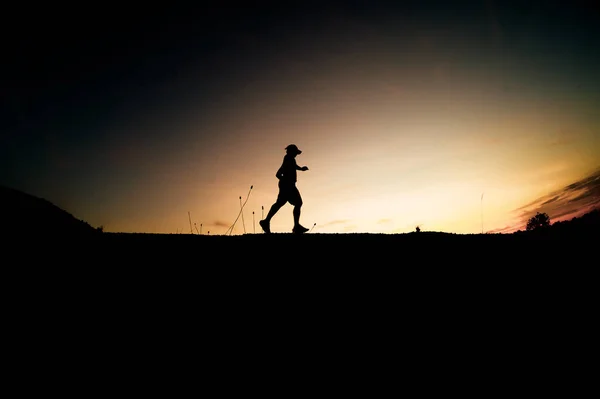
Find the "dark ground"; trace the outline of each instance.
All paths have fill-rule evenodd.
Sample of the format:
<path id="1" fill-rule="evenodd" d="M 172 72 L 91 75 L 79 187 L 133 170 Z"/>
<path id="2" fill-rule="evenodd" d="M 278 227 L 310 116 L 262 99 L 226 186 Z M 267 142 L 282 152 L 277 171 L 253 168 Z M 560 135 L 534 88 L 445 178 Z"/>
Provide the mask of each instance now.
<path id="1" fill-rule="evenodd" d="M 438 285 L 443 291 L 468 284 L 472 287 L 480 287 L 555 279 L 562 275 L 571 276 L 579 270 L 584 274 L 597 267 L 594 261 L 600 236 L 598 227 L 593 225 L 585 229 L 550 229 L 546 231 L 505 234 L 456 234 L 428 232 L 389 235 L 385 234 L 251 234 L 232 236 L 218 236 L 183 234 L 155 234 L 99 233 L 76 235 L 33 236 L 8 239 L 6 248 L 15 255 L 10 258 L 21 268 L 45 275 L 51 280 L 64 273 L 60 281 L 82 278 L 89 284 L 104 283 L 108 286 L 129 280 L 132 287 L 141 289 L 170 281 L 194 292 L 200 287 L 213 290 L 221 284 L 231 287 L 239 284 L 239 290 L 251 290 L 255 287 L 286 290 L 291 287 L 328 285 L 333 288 L 345 289 L 357 284 L 368 290 L 367 283 L 382 287 L 391 292 L 411 281 L 403 290 L 425 282 L 431 287 Z"/>
<path id="2" fill-rule="evenodd" d="M 550 378 L 564 379 L 571 372 L 584 379 L 590 371 L 579 366 L 595 340 L 598 227 L 544 234 L 464 235 L 426 232 L 394 235 L 362 234 L 290 234 L 218 236 L 101 233 L 97 234 L 11 237 L 3 241 L 4 324 L 5 342 L 19 353 L 9 361 L 13 370 L 43 370 L 34 376 L 48 389 L 76 389 L 75 380 L 86 389 L 108 389 L 120 381 L 148 389 L 159 383 L 165 393 L 176 389 L 164 384 L 165 378 L 207 380 L 225 389 L 242 385 L 244 392 L 254 389 L 276 389 L 272 380 L 281 381 L 287 391 L 311 374 L 319 381 L 341 381 L 341 377 L 396 381 L 400 372 L 420 388 L 449 390 L 506 389 L 523 377 L 530 382 Z M 345 380 L 346 390 L 355 383 Z"/>
<path id="3" fill-rule="evenodd" d="M 116 314 L 161 310 L 184 317 L 201 317 L 199 313 L 224 308 L 236 312 L 249 306 L 248 311 L 262 312 L 266 309 L 289 314 L 307 307 L 323 317 L 335 317 L 335 313 L 368 308 L 373 315 L 382 312 L 378 317 L 398 317 L 387 313 L 433 307 L 438 310 L 447 306 L 468 307 L 487 313 L 496 307 L 532 303 L 543 307 L 555 301 L 555 306 L 592 295 L 597 265 L 598 228 L 569 231 L 550 230 L 538 233 L 483 235 L 466 235 L 426 232 L 393 235 L 377 234 L 252 234 L 240 236 L 209 236 L 205 235 L 104 233 L 77 237 L 55 237 L 11 246 L 14 255 L 9 271 L 17 270 L 29 290 L 37 286 L 36 294 L 47 293 L 49 298 L 63 298 L 76 306 L 85 303 L 114 307 Z"/>
<path id="4" fill-rule="evenodd" d="M 267 267 L 317 269 L 331 269 L 355 267 L 372 269 L 385 268 L 399 269 L 440 268 L 445 266 L 486 268 L 532 266 L 547 262 L 554 264 L 569 263 L 578 258 L 593 255 L 600 230 L 600 225 L 595 222 L 581 226 L 554 225 L 543 231 L 502 234 L 457 234 L 438 232 L 429 232 L 394 234 L 376 234 L 364 233 L 332 234 L 306 233 L 302 235 L 278 233 L 271 234 L 217 235 L 122 233 L 102 233 L 91 231 L 81 234 L 47 234 L 30 233 L 6 238 L 12 242 L 30 242 L 39 251 L 24 250 L 28 255 L 55 258 L 60 261 L 84 261 L 105 267 L 130 268 L 170 267 L 192 267 L 200 270 L 249 267 L 263 269 Z"/>

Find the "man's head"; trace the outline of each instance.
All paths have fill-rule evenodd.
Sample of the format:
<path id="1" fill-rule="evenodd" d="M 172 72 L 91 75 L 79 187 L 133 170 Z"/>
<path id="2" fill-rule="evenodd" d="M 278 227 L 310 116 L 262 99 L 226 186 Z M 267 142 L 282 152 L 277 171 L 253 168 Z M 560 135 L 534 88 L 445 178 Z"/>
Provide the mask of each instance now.
<path id="1" fill-rule="evenodd" d="M 298 155 L 302 153 L 302 151 L 298 149 L 298 147 L 294 144 L 290 144 L 285 148 L 287 153 L 293 155 Z"/>

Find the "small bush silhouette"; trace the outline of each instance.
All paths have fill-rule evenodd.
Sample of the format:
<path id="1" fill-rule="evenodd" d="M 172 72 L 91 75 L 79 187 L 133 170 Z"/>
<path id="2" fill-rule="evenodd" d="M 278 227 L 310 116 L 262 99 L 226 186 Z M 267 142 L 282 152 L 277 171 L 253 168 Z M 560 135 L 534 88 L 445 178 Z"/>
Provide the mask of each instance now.
<path id="1" fill-rule="evenodd" d="M 536 215 L 530 218 L 527 223 L 526 228 L 527 231 L 532 231 L 542 229 L 550 226 L 550 219 L 548 215 L 549 214 L 537 212 Z"/>

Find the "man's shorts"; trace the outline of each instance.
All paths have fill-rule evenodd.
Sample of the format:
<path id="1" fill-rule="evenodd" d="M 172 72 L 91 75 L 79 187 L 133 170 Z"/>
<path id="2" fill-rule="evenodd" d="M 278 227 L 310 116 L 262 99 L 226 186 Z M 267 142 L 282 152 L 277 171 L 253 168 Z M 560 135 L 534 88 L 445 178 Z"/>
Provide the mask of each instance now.
<path id="1" fill-rule="evenodd" d="M 277 198 L 277 202 L 284 202 L 282 203 L 288 202 L 292 205 L 296 206 L 298 205 L 302 205 L 302 198 L 294 182 L 292 184 L 279 181 L 279 193 Z"/>

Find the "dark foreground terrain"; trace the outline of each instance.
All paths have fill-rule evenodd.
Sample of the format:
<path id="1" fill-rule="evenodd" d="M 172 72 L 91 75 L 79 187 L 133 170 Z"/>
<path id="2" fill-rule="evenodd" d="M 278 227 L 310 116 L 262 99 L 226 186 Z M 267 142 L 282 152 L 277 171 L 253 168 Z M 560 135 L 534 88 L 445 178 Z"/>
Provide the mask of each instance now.
<path id="1" fill-rule="evenodd" d="M 411 291 L 458 294 L 466 290 L 480 290 L 484 293 L 499 289 L 506 293 L 517 288 L 572 290 L 568 282 L 579 278 L 578 284 L 586 284 L 592 281 L 585 277 L 596 271 L 599 230 L 595 216 L 594 222 L 581 226 L 572 225 L 552 226 L 542 231 L 525 232 L 510 234 L 477 234 L 467 235 L 432 232 L 425 232 L 389 235 L 383 234 L 252 234 L 233 236 L 218 236 L 183 234 L 142 234 L 93 232 L 88 234 L 25 235 L 8 237 L 4 241 L 5 272 L 25 273 L 33 284 L 36 280 L 44 289 L 61 286 L 86 292 L 101 290 L 103 295 L 139 292 L 151 293 L 203 295 L 212 292 L 246 293 L 253 297 L 278 290 L 280 296 L 299 290 L 298 294 L 311 298 L 317 291 L 364 293 L 371 295 L 403 295 Z"/>
<path id="2" fill-rule="evenodd" d="M 11 249 L 25 257 L 46 259 L 65 264 L 87 264 L 108 267 L 149 268 L 158 266 L 172 268 L 190 267 L 204 270 L 247 267 L 262 269 L 266 267 L 318 269 L 346 268 L 351 267 L 374 268 L 411 269 L 426 267 L 472 267 L 486 268 L 498 266 L 509 267 L 526 265 L 533 266 L 548 262 L 552 264 L 568 264 L 576 260 L 591 257 L 597 246 L 598 230 L 561 232 L 549 231 L 506 234 L 458 234 L 431 232 L 396 234 L 271 234 L 250 234 L 233 236 L 178 234 L 103 233 L 52 235 L 27 235 L 9 237 L 4 241 L 12 243 Z"/>
<path id="3" fill-rule="evenodd" d="M 504 234 L 456 234 L 432 232 L 397 234 L 273 234 L 251 234 L 232 236 L 216 236 L 181 234 L 153 234 L 103 233 L 99 235 L 75 239 L 73 242 L 89 251 L 108 265 L 121 263 L 134 264 L 143 261 L 152 264 L 197 266 L 205 268 L 228 267 L 244 267 L 263 268 L 268 266 L 314 268 L 331 268 L 357 266 L 368 267 L 414 268 L 420 266 L 489 266 L 504 262 L 515 265 L 533 262 L 549 261 L 553 262 L 568 261 L 579 255 L 590 255 L 595 247 L 594 238 L 598 238 L 598 232 L 590 231 L 560 233 L 556 231 Z"/>
<path id="4" fill-rule="evenodd" d="M 14 259 L 34 265 L 55 264 L 91 269 L 130 271 L 161 269 L 165 274 L 177 270 L 204 273 L 225 273 L 229 270 L 273 271 L 278 274 L 312 270 L 324 273 L 357 269 L 362 273 L 389 272 L 423 273 L 427 270 L 452 270 L 456 273 L 465 269 L 482 271 L 518 269 L 522 271 L 553 266 L 572 267 L 579 265 L 593 265 L 600 236 L 600 211 L 596 210 L 578 218 L 533 231 L 521 231 L 510 234 L 456 234 L 440 232 L 417 232 L 401 234 L 328 234 L 306 233 L 302 235 L 278 233 L 271 234 L 217 235 L 123 233 L 108 233 L 91 227 L 83 230 L 79 228 L 44 232 L 23 229 L 13 234 L 4 234 L 5 249 L 15 255 Z"/>
<path id="5" fill-rule="evenodd" d="M 584 277 L 597 269 L 597 251 L 600 234 L 596 223 L 574 229 L 570 226 L 552 226 L 542 231 L 507 234 L 458 234 L 427 232 L 388 235 L 384 234 L 252 234 L 233 236 L 218 236 L 183 234 L 143 234 L 95 232 L 91 234 L 12 237 L 5 241 L 11 264 L 45 278 L 63 283 L 73 281 L 72 287 L 119 287 L 131 291 L 148 289 L 152 292 L 195 293 L 233 289 L 258 295 L 265 290 L 282 290 L 282 295 L 294 289 L 311 290 L 318 286 L 332 290 L 349 290 L 377 294 L 405 292 L 421 288 L 433 289 L 438 293 L 466 289 L 489 290 L 504 287 L 527 286 L 531 289 L 550 287 L 558 281 L 565 290 L 570 277 L 579 276 L 587 283 Z"/>
<path id="6" fill-rule="evenodd" d="M 126 318 L 165 312 L 172 316 L 197 319 L 218 311 L 220 317 L 246 312 L 275 312 L 274 317 L 284 317 L 307 308 L 317 317 L 335 317 L 338 312 L 366 311 L 378 317 L 401 317 L 402 313 L 425 309 L 434 313 L 448 306 L 450 312 L 462 312 L 467 308 L 488 314 L 501 306 L 517 307 L 519 312 L 534 318 L 540 311 L 559 310 L 567 303 L 575 303 L 578 311 L 591 302 L 597 273 L 598 224 L 591 224 L 586 228 L 551 228 L 538 232 L 486 235 L 468 235 L 428 232 L 391 235 L 379 234 L 253 234 L 237 236 L 210 236 L 206 235 L 101 233 L 79 235 L 12 237 L 8 242 L 4 266 L 5 276 L 15 272 L 18 277 L 4 280 L 13 288 L 20 287 L 22 299 L 36 298 L 42 305 L 57 300 L 83 314 L 100 309 L 110 309 L 111 315 Z"/>
<path id="7" fill-rule="evenodd" d="M 287 234 L 228 236 L 97 233 L 11 236 L 3 240 L 4 319 L 11 337 L 6 342 L 19 343 L 19 361 L 32 361 L 45 370 L 56 370 L 58 358 L 74 366 L 69 376 L 83 382 L 90 378 L 111 373 L 131 381 L 132 375 L 153 376 L 160 380 L 169 370 L 182 376 L 197 371 L 228 386 L 233 368 L 249 375 L 268 370 L 260 367 L 265 362 L 284 372 L 278 365 L 310 365 L 312 371 L 329 376 L 346 368 L 376 370 L 375 374 L 389 375 L 397 363 L 418 372 L 437 367 L 445 375 L 464 374 L 468 363 L 468 385 L 494 375 L 519 374 L 530 380 L 532 372 L 572 367 L 574 353 L 586 354 L 595 337 L 593 325 L 596 316 L 598 223 L 584 228 L 552 228 L 542 232 L 501 235 L 463 235 L 429 232 L 392 235 L 366 234 Z M 420 376 L 423 387 L 433 385 L 427 370 Z M 442 386 L 457 382 L 450 378 Z"/>

